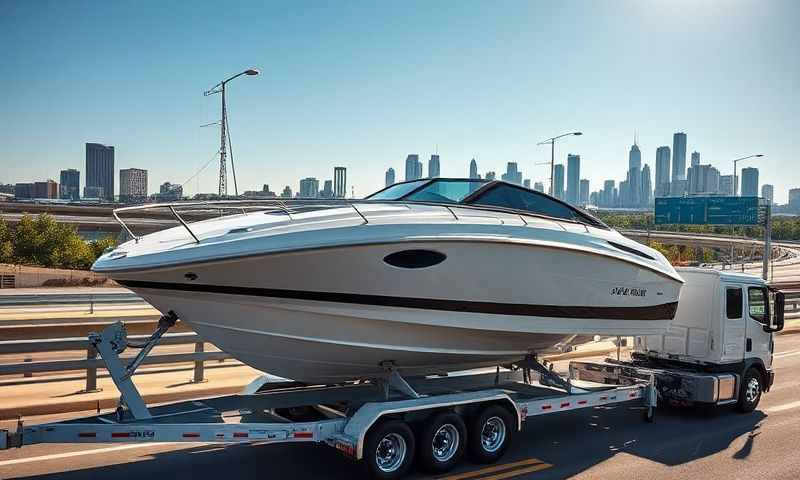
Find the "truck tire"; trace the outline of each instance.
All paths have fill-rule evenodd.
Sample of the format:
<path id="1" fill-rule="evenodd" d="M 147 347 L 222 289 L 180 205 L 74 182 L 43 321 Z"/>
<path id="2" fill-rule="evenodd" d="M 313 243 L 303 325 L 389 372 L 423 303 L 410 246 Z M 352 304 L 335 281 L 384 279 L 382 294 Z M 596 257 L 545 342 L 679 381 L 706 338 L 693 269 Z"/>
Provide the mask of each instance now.
<path id="1" fill-rule="evenodd" d="M 490 405 L 482 410 L 471 420 L 468 435 L 468 450 L 471 459 L 478 463 L 492 463 L 501 458 L 508 446 L 513 433 L 517 429 L 516 420 L 506 408 L 498 405 Z"/>
<path id="2" fill-rule="evenodd" d="M 762 376 L 756 368 L 751 368 L 746 371 L 741 383 L 737 408 L 738 412 L 747 413 L 752 412 L 757 406 L 760 400 L 764 385 Z"/>
<path id="3" fill-rule="evenodd" d="M 430 473 L 444 473 L 452 469 L 460 460 L 463 455 L 467 438 L 467 428 L 461 416 L 452 412 L 443 412 L 436 415 L 430 420 L 425 422 L 417 437 L 418 453 L 418 460 L 420 468 Z"/>
<path id="4" fill-rule="evenodd" d="M 393 480 L 401 478 L 408 473 L 413 463 L 415 447 L 415 441 L 413 432 L 405 422 L 398 420 L 390 420 L 374 426 L 366 435 L 364 446 L 363 458 L 372 477 L 381 480 Z"/>

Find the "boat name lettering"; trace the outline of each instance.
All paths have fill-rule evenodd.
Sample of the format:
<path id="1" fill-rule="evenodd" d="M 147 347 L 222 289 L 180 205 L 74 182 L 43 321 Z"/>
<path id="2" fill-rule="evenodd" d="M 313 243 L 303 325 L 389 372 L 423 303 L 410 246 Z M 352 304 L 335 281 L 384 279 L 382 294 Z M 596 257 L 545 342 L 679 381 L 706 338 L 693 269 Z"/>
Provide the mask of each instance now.
<path id="1" fill-rule="evenodd" d="M 611 290 L 611 295 L 618 296 L 627 296 L 642 297 L 646 296 L 647 289 L 642 288 L 620 287 L 613 287 Z"/>

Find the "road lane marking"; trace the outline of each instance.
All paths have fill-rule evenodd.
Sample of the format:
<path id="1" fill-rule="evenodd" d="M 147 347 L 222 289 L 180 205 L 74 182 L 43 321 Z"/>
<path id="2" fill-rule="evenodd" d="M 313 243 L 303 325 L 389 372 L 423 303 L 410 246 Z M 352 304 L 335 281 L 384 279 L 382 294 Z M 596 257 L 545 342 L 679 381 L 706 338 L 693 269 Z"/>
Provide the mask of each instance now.
<path id="1" fill-rule="evenodd" d="M 535 458 L 528 459 L 516 462 L 492 466 L 478 470 L 470 471 L 439 478 L 438 480 L 463 480 L 478 477 L 487 474 L 533 465 L 531 468 L 536 467 L 538 470 L 551 467 L 553 465 L 547 464 L 540 460 Z M 519 470 L 513 470 L 515 476 Z M 507 477 L 498 477 L 501 478 L 509 478 Z M 504 472 L 508 474 L 512 472 Z M 485 477 L 488 478 L 495 478 L 493 477 Z"/>
<path id="2" fill-rule="evenodd" d="M 157 442 L 153 443 L 125 445 L 97 449 L 63 453 L 16 459 L 10 460 L 0 461 L 0 467 L 33 462 L 53 460 L 88 455 L 105 453 L 146 447 L 166 445 L 166 442 Z"/>
<path id="3" fill-rule="evenodd" d="M 766 412 L 778 412 L 792 409 L 796 408 L 800 408 L 800 401 L 796 401 L 791 403 L 770 407 L 765 409 Z"/>
<path id="4" fill-rule="evenodd" d="M 800 355 L 800 351 L 791 351 L 789 352 L 783 352 L 775 354 L 774 353 L 774 358 L 783 358 L 798 355 Z"/>
<path id="5" fill-rule="evenodd" d="M 480 478 L 482 480 L 500 480 L 509 478 L 546 469 L 552 467 L 552 464 L 541 463 L 543 464 L 534 465 L 530 467 L 513 470 L 494 475 Z"/>

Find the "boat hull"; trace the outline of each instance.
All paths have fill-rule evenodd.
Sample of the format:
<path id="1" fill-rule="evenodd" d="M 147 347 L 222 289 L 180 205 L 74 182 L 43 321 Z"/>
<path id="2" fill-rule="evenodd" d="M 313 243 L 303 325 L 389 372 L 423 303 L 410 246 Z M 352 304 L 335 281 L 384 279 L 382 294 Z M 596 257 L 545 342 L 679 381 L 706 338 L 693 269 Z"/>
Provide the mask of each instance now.
<path id="1" fill-rule="evenodd" d="M 307 382 L 334 382 L 382 375 L 387 362 L 409 376 L 508 363 L 530 353 L 542 353 L 597 335 L 638 335 L 663 333 L 674 315 L 681 282 L 636 264 L 607 256 L 552 247 L 517 244 L 494 238 L 477 241 L 444 240 L 335 247 L 286 252 L 146 270 L 112 272 L 112 278 L 135 291 L 162 312 L 173 311 L 204 338 L 250 366 L 281 376 Z M 406 251 L 437 252 L 444 260 L 423 268 L 403 268 L 386 263 L 387 256 Z"/>

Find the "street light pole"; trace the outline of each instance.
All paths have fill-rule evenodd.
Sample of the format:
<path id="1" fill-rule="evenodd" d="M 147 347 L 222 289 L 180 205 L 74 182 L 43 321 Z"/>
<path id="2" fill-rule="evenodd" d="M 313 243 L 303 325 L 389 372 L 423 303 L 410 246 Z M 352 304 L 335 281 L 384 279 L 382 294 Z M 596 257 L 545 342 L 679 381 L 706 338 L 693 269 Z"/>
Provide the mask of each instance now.
<path id="1" fill-rule="evenodd" d="M 541 141 L 536 145 L 542 145 L 549 144 L 551 145 L 550 180 L 550 186 L 549 193 L 552 197 L 554 194 L 554 150 L 555 140 L 567 136 L 573 135 L 578 136 L 582 135 L 582 132 L 570 132 L 564 134 Z"/>
<path id="2" fill-rule="evenodd" d="M 739 158 L 733 160 L 734 168 L 733 174 L 734 192 L 734 197 L 738 196 L 738 180 L 737 173 L 738 175 L 737 163 L 740 161 L 752 158 L 756 158 L 763 157 L 763 154 L 754 154 L 756 155 L 751 155 Z"/>
<path id="3" fill-rule="evenodd" d="M 221 112 L 222 118 L 220 123 L 221 127 L 221 140 L 219 153 L 220 157 L 219 186 L 218 194 L 221 197 L 227 196 L 227 145 L 229 142 L 229 138 L 227 118 L 226 95 L 226 86 L 228 82 L 243 75 L 254 76 L 259 75 L 259 70 L 255 69 L 249 69 L 232 76 L 220 82 L 209 90 L 204 92 L 204 96 L 207 96 L 219 93 L 221 94 Z M 233 163 L 233 157 L 231 157 L 231 163 L 234 179 L 235 194 L 238 196 L 238 187 L 235 174 L 235 167 Z"/>

